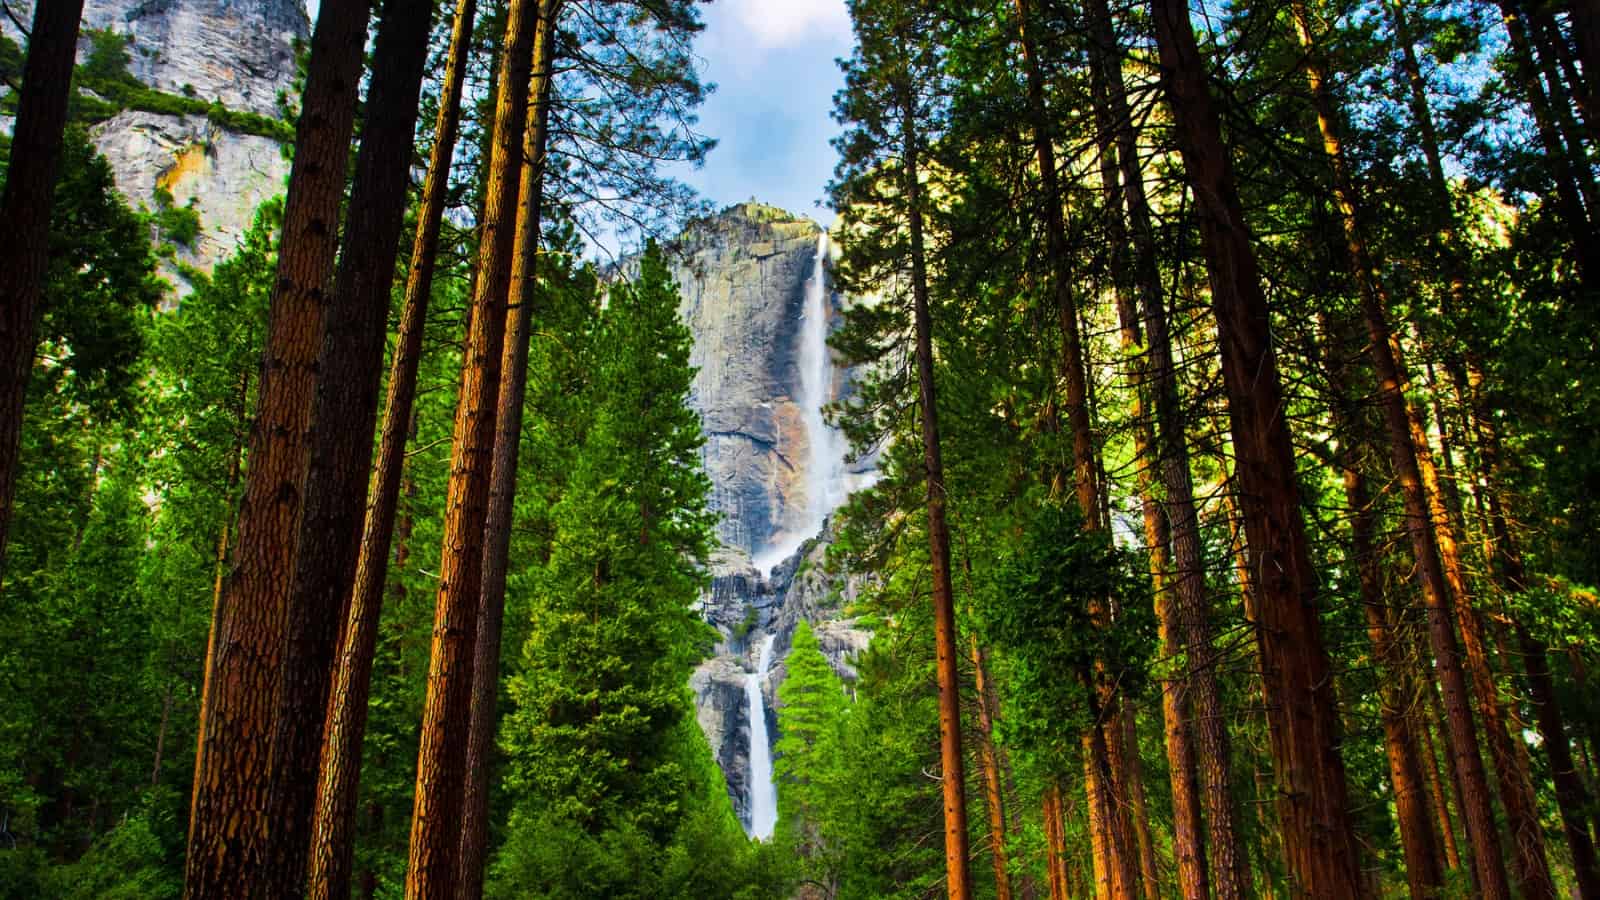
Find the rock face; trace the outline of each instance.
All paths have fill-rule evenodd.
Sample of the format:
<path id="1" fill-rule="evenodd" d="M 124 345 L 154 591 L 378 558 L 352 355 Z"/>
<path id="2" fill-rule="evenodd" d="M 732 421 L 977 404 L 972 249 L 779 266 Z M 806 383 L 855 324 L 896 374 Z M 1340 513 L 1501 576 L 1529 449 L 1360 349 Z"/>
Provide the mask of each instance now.
<path id="1" fill-rule="evenodd" d="M 717 533 L 723 544 L 755 556 L 802 523 L 805 499 L 803 473 L 810 442 L 796 398 L 799 384 L 794 337 L 803 308 L 806 284 L 813 271 L 820 228 L 812 221 L 795 218 L 774 208 L 749 202 L 690 226 L 676 243 L 674 272 L 684 300 L 679 312 L 696 339 L 690 363 L 698 367 L 690 402 L 701 414 L 707 442 L 702 454 L 713 485 L 712 506 L 723 514 Z"/>
<path id="2" fill-rule="evenodd" d="M 132 205 L 149 204 L 157 187 L 168 191 L 180 207 L 193 201 L 203 227 L 192 247 L 178 247 L 178 260 L 207 272 L 215 263 L 230 254 L 251 223 L 258 205 L 283 192 L 289 164 L 280 145 L 270 138 L 226 132 L 205 117 L 163 115 L 137 111 L 125 111 L 91 129 L 91 138 L 110 164 L 119 190 Z"/>
<path id="3" fill-rule="evenodd" d="M 297 46 L 308 39 L 309 23 L 301 0 L 87 0 L 83 28 L 109 30 L 129 36 L 130 72 L 144 84 L 167 93 L 187 95 L 218 102 L 229 109 L 276 117 L 279 94 L 292 88 Z"/>
<path id="4" fill-rule="evenodd" d="M 128 71 L 143 84 L 165 93 L 217 103 L 233 111 L 278 117 L 280 96 L 293 92 L 297 48 L 308 40 L 309 26 L 302 0 L 87 0 L 82 29 L 107 30 L 127 37 Z M 206 118 L 126 110 L 92 127 L 91 140 L 110 161 L 119 190 L 132 207 L 152 207 L 155 188 L 167 189 L 180 207 L 193 200 L 203 229 L 194 246 L 177 250 L 179 262 L 206 271 L 232 250 L 262 202 L 283 192 L 290 164 L 278 142 L 268 138 L 228 131 Z M 12 5 L 20 21 L 31 20 L 32 2 Z M 0 16 L 0 32 L 17 41 L 18 33 L 10 21 Z M 80 62 L 91 47 L 86 35 L 79 44 Z M 173 269 L 166 273 L 183 288 Z"/>
<path id="5" fill-rule="evenodd" d="M 711 559 L 712 586 L 701 602 L 701 614 L 723 635 L 712 656 L 691 677 L 699 721 L 724 772 L 735 809 L 748 825 L 750 788 L 750 705 L 744 690 L 763 636 L 774 635 L 773 662 L 761 683 L 769 734 L 776 740 L 776 693 L 786 674 L 785 661 L 798 622 L 810 622 L 833 668 L 848 682 L 856 678 L 853 660 L 871 638 L 846 612 L 863 585 L 826 572 L 826 551 L 833 534 L 827 524 L 815 535 L 814 494 L 824 494 L 813 471 L 812 439 L 800 369 L 808 358 L 828 366 L 828 356 L 800 352 L 808 283 L 815 274 L 821 229 L 814 223 L 761 204 L 747 203 L 691 225 L 676 243 L 673 270 L 684 301 L 679 311 L 695 337 L 691 362 L 700 368 L 690 396 L 708 438 L 702 455 L 713 485 L 712 506 L 723 515 L 717 530 L 722 546 Z M 844 300 L 829 290 L 820 302 L 830 327 L 837 325 Z M 871 459 L 838 473 L 851 487 L 870 478 Z M 851 372 L 833 369 L 831 400 L 849 391 Z"/>

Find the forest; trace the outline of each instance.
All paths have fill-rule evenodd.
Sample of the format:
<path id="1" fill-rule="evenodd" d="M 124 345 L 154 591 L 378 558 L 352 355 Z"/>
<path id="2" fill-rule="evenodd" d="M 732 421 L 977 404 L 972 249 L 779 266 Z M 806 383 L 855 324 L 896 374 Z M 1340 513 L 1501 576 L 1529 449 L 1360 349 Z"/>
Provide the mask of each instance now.
<path id="1" fill-rule="evenodd" d="M 854 48 L 841 60 L 828 282 L 851 299 L 827 341 L 836 364 L 864 374 L 825 411 L 879 474 L 834 513 L 823 576 L 871 643 L 841 672 L 808 622 L 794 627 L 774 719 L 775 832 L 752 839 L 698 718 L 689 674 L 731 636 L 702 616 L 718 539 L 673 235 L 712 210 L 680 177 L 686 166 L 718 164 L 696 112 L 712 90 L 694 48 L 705 15 L 694 0 L 322 0 L 279 120 L 140 83 L 126 41 L 87 24 L 83 0 L 36 0 L 0 45 L 6 123 L 0 233 L 0 898 L 1103 898 L 1600 898 L 1600 316 L 1600 3 L 1595 0 L 847 0 Z M 126 109 L 191 116 L 284 143 L 288 180 L 209 271 L 186 264 L 198 215 L 168 193 L 131 206 L 92 141 L 98 124 Z"/>

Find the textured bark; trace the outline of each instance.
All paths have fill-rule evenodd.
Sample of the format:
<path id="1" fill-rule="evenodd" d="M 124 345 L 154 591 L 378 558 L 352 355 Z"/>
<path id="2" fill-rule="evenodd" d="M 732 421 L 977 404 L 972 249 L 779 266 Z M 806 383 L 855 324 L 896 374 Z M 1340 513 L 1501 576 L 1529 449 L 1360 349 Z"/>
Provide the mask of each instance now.
<path id="1" fill-rule="evenodd" d="M 512 257 L 537 9 L 537 0 L 512 0 L 508 9 L 479 252 L 478 271 L 457 408 L 443 534 L 440 575 L 419 752 L 406 886 L 407 900 L 453 898 L 459 883 L 458 859 L 467 736 L 470 725 L 472 664 L 481 589 L 484 528 L 487 509 Z"/>
<path id="2" fill-rule="evenodd" d="M 896 90 L 902 129 L 905 197 L 908 205 L 915 329 L 915 350 L 927 499 L 932 591 L 935 619 L 940 718 L 941 775 L 948 896 L 955 900 L 972 896 L 965 796 L 965 775 L 960 718 L 959 643 L 954 610 L 950 558 L 950 539 L 946 516 L 947 493 L 945 488 L 934 377 L 931 312 L 928 292 L 919 171 L 920 140 L 909 88 L 900 84 Z"/>
<path id="3" fill-rule="evenodd" d="M 1436 817 L 1446 864 L 1449 870 L 1459 869 L 1462 864 L 1456 838 L 1449 804 L 1443 786 L 1443 780 L 1440 776 L 1432 722 L 1437 718 L 1431 714 L 1432 687 L 1422 687 L 1420 693 L 1427 703 L 1428 715 L 1415 707 L 1415 697 L 1412 701 L 1411 728 L 1422 738 L 1421 757 L 1424 775 L 1427 780 L 1432 810 Z"/>
<path id="4" fill-rule="evenodd" d="M 202 712 L 205 743 L 188 853 L 185 892 L 188 898 L 259 896 L 270 891 L 268 840 L 271 829 L 304 827 L 271 820 L 269 802 L 274 766 L 271 755 L 298 534 L 310 445 L 307 439 L 335 252 L 368 11 L 366 0 L 328 0 L 322 5 L 313 39 L 287 194 L 256 409 L 249 438 L 248 470 L 233 569 L 224 592 L 212 694 Z"/>
<path id="5" fill-rule="evenodd" d="M 0 198 L 0 576 L 4 573 L 5 549 L 13 509 L 25 398 L 37 348 L 37 323 L 41 310 L 43 283 L 48 261 L 48 239 L 54 189 L 59 172 L 69 95 L 83 0 L 37 0 L 17 104 L 4 190 Z"/>
<path id="6" fill-rule="evenodd" d="M 274 896 L 296 897 L 304 895 L 320 750 L 335 655 L 352 588 L 359 549 L 391 292 L 406 203 L 420 90 L 434 0 L 384 0 L 377 33 L 361 136 L 333 293 L 327 305 L 311 419 L 311 444 L 293 585 L 290 590 L 283 677 L 280 684 L 272 754 L 273 768 L 266 890 Z"/>
<path id="7" fill-rule="evenodd" d="M 1591 798 L 1574 762 L 1564 716 L 1550 669 L 1548 648 L 1513 614 L 1507 616 L 1523 665 L 1541 744 L 1547 756 L 1565 838 L 1572 858 L 1574 879 L 1582 897 L 1600 898 L 1600 868 L 1585 819 Z M 1470 382 L 1466 391 L 1474 427 L 1489 525 L 1487 543 L 1491 577 L 1501 591 L 1514 594 L 1527 590 L 1528 577 L 1518 543 L 1510 527 L 1501 488 L 1503 481 L 1503 448 L 1491 414 L 1481 396 L 1483 374 L 1474 356 L 1468 353 L 1465 364 Z"/>
<path id="8" fill-rule="evenodd" d="M 1136 398 L 1136 444 L 1142 439 L 1152 450 L 1137 454 L 1148 461 L 1140 470 L 1141 488 L 1147 543 L 1152 549 L 1152 567 L 1159 566 L 1164 575 L 1156 577 L 1157 595 L 1170 591 L 1170 600 L 1157 602 L 1166 655 L 1184 654 L 1186 670 L 1183 684 L 1164 687 L 1164 711 L 1173 688 L 1192 703 L 1194 741 L 1189 748 L 1168 748 L 1174 793 L 1175 849 L 1184 896 L 1205 895 L 1208 886 L 1204 876 L 1195 882 L 1195 865 L 1202 875 L 1208 854 L 1218 873 L 1214 886 L 1219 900 L 1243 897 L 1250 881 L 1249 860 L 1241 845 L 1230 770 L 1231 748 L 1216 678 L 1210 603 L 1205 582 L 1205 562 L 1177 377 L 1151 219 L 1132 116 L 1121 74 L 1120 53 L 1105 0 L 1092 0 L 1090 6 L 1094 45 L 1102 62 L 1109 127 L 1116 133 L 1116 149 L 1102 148 L 1102 155 L 1116 160 L 1121 172 L 1103 162 L 1103 181 L 1121 185 L 1127 212 L 1127 231 L 1133 254 L 1127 266 L 1140 311 L 1133 311 L 1133 297 L 1119 298 L 1124 347 L 1132 351 L 1143 345 L 1147 353 L 1136 372 L 1154 406 L 1154 428 L 1146 422 L 1143 398 Z M 1179 833 L 1188 818 L 1198 819 L 1198 809 L 1179 810 L 1197 801 L 1183 794 L 1203 782 L 1207 841 L 1202 844 L 1197 823 L 1189 840 Z M 1108 197 L 1113 230 L 1121 230 L 1117 197 Z M 1184 728 L 1170 723 L 1165 726 L 1169 741 Z M 1182 772 L 1185 755 L 1191 771 Z"/>
<path id="9" fill-rule="evenodd" d="M 307 893 L 312 900 L 340 900 L 349 894 L 353 841 L 353 825 L 374 653 L 404 464 L 404 451 L 412 417 L 420 356 L 451 163 L 459 127 L 459 109 L 476 6 L 475 0 L 460 0 L 456 9 L 427 175 L 423 186 L 397 344 L 388 381 L 384 421 L 370 503 L 366 513 L 351 599 L 347 607 L 329 693 L 314 811 Z"/>
<path id="10" fill-rule="evenodd" d="M 1389 305 L 1357 218 L 1358 199 L 1344 159 L 1338 115 L 1310 30 L 1310 17 L 1305 3 L 1298 0 L 1292 4 L 1297 33 L 1306 52 L 1304 62 L 1324 152 L 1333 174 L 1333 192 L 1345 241 L 1345 260 L 1356 285 L 1368 335 L 1368 349 L 1375 372 L 1396 476 L 1401 488 L 1406 527 L 1417 564 L 1430 620 L 1430 632 L 1451 725 L 1447 741 L 1462 777 L 1464 794 L 1460 799 L 1478 871 L 1478 884 L 1486 897 L 1506 897 L 1508 888 L 1493 820 L 1489 794 L 1470 715 L 1465 703 L 1466 691 L 1446 611 L 1452 586 L 1447 584 L 1438 533 L 1448 530 L 1448 523 L 1434 520 L 1422 467 L 1433 468 L 1426 441 L 1419 442 L 1413 426 L 1419 415 L 1407 398 L 1408 377 L 1399 360 L 1397 342 L 1386 317 Z"/>
<path id="11" fill-rule="evenodd" d="M 1282 410 L 1284 400 L 1270 336 L 1269 313 L 1227 150 L 1222 144 L 1219 123 L 1186 5 L 1178 0 L 1151 0 L 1163 75 L 1163 85 L 1174 119 L 1187 175 L 1195 190 L 1232 427 L 1240 507 L 1250 555 L 1268 723 L 1279 790 L 1279 809 L 1287 866 L 1298 891 L 1321 897 L 1351 897 L 1365 894 L 1349 812 L 1332 680 L 1318 614 L 1317 581 L 1300 512 L 1292 445 Z"/>
<path id="12" fill-rule="evenodd" d="M 1069 891 L 1066 868 L 1066 854 L 1061 789 L 1053 784 L 1045 789 L 1042 805 L 1042 813 L 1045 833 L 1047 878 L 1050 900 L 1068 900 Z"/>
<path id="13" fill-rule="evenodd" d="M 459 850 L 458 900 L 478 900 L 482 895 L 489 822 L 489 775 L 493 762 L 504 602 L 527 373 L 527 362 L 536 289 L 547 128 L 554 59 L 555 31 L 561 8 L 560 0 L 541 0 L 538 5 L 538 22 L 528 100 L 531 110 L 522 153 L 512 266 L 488 505 L 484 530 L 484 551 L 473 665 L 473 687 L 466 753 L 466 780 Z"/>
<path id="14" fill-rule="evenodd" d="M 1600 897 L 1600 879 L 1593 842 L 1583 822 L 1589 799 L 1584 783 L 1576 775 L 1563 719 L 1548 670 L 1548 651 L 1517 625 L 1518 637 L 1525 656 L 1529 687 L 1542 740 L 1549 759 L 1565 833 L 1574 862 L 1574 877 L 1584 895 Z M 1482 399 L 1483 368 L 1469 348 L 1448 366 L 1454 386 L 1469 413 L 1470 430 L 1479 448 L 1480 476 L 1485 480 L 1489 525 L 1486 548 L 1492 575 L 1502 590 L 1519 591 L 1525 589 L 1525 571 L 1504 511 L 1500 493 L 1501 447 L 1492 419 Z M 1455 311 L 1464 311 L 1469 301 L 1462 263 L 1466 256 L 1444 174 L 1438 142 L 1426 94 L 1426 85 L 1411 41 L 1410 28 L 1403 4 L 1397 0 L 1390 6 L 1409 86 L 1410 105 L 1428 163 L 1430 185 L 1442 219 L 1441 235 L 1450 277 L 1449 299 Z M 1585 6 L 1593 7 L 1593 0 L 1576 0 L 1572 5 L 1575 36 L 1583 53 Z M 1453 840 L 1446 827 L 1447 851 L 1454 857 Z M 1591 74 L 1590 86 L 1600 81 Z"/>
<path id="15" fill-rule="evenodd" d="M 1008 865 L 1007 842 L 1007 823 L 1001 772 L 997 749 L 993 736 L 994 713 L 997 701 L 989 678 L 986 655 L 974 635 L 970 638 L 971 658 L 975 675 L 975 689 L 978 701 L 979 751 L 978 758 L 982 773 L 989 826 L 990 849 L 995 881 L 996 900 L 1011 900 L 1013 893 Z"/>
<path id="16" fill-rule="evenodd" d="M 320 900 L 345 897 L 349 892 L 355 809 L 374 653 L 404 464 L 404 448 L 411 425 L 421 347 L 435 264 L 435 255 L 457 130 L 461 92 L 475 10 L 475 0 L 461 0 L 457 7 L 428 170 L 423 189 L 406 288 L 399 337 L 389 376 L 383 429 L 371 499 L 364 524 L 351 599 L 348 603 L 335 663 L 323 735 L 308 877 L 308 896 Z"/>

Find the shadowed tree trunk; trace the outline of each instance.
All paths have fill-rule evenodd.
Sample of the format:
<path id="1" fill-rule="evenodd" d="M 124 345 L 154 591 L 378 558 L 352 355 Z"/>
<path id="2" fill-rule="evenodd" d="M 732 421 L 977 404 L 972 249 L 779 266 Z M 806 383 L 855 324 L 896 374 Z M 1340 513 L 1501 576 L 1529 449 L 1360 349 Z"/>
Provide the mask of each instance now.
<path id="1" fill-rule="evenodd" d="M 1044 210 L 1047 264 L 1051 267 L 1051 285 L 1062 335 L 1062 358 L 1068 426 L 1072 437 L 1074 490 L 1086 529 L 1098 530 L 1103 522 L 1078 307 L 1073 295 L 1063 208 L 1042 71 L 1039 62 L 1030 0 L 1016 0 L 1018 28 Z M 1112 758 L 1095 758 L 1097 754 L 1111 753 L 1114 742 L 1106 739 L 1105 727 L 1118 727 L 1114 695 L 1094 678 L 1093 690 L 1098 694 L 1106 717 L 1080 738 L 1086 753 L 1085 765 L 1086 787 L 1091 805 L 1089 820 L 1098 882 L 1103 891 L 1122 900 L 1131 900 L 1140 878 L 1132 838 L 1116 798 L 1116 785 L 1127 783 Z M 1090 598 L 1090 615 L 1103 627 L 1109 627 L 1109 598 Z"/>
<path id="2" fill-rule="evenodd" d="M 1011 900 L 1013 895 L 1008 865 L 1007 842 L 1007 823 L 1000 763 L 993 733 L 995 708 L 997 702 L 989 676 L 986 655 L 974 635 L 970 640 L 971 658 L 974 668 L 978 710 L 979 739 L 978 756 L 982 772 L 989 825 L 990 848 L 995 880 L 996 900 Z"/>
<path id="3" fill-rule="evenodd" d="M 423 336 L 454 147 L 459 128 L 460 103 L 476 7 L 475 0 L 460 0 L 456 9 L 427 175 L 424 182 L 397 344 L 388 381 L 383 428 L 370 503 L 365 520 L 353 588 L 336 656 L 324 728 L 313 822 L 307 896 L 313 900 L 341 900 L 349 893 L 353 827 L 374 652 L 404 464 L 404 450 L 412 417 Z"/>
<path id="4" fill-rule="evenodd" d="M 481 897 L 488 836 L 490 772 L 494 747 L 503 615 L 533 310 L 537 289 L 537 266 L 549 108 L 552 88 L 556 29 L 561 9 L 561 0 L 540 0 L 528 102 L 530 109 L 522 155 L 511 274 L 488 507 L 486 513 L 483 568 L 473 666 L 473 687 L 466 754 L 466 784 L 459 852 L 458 900 L 477 900 Z"/>
<path id="5" fill-rule="evenodd" d="M 319 759 L 334 658 L 355 575 L 395 264 L 406 204 L 420 90 L 434 0 L 385 0 L 381 11 L 342 248 L 317 365 L 316 395 L 311 416 L 311 448 L 294 581 L 291 587 L 287 639 L 273 745 L 274 774 L 267 870 L 275 896 L 303 896 Z"/>
<path id="6" fill-rule="evenodd" d="M 4 574 L 6 543 L 13 509 L 26 391 L 33 369 L 44 278 L 48 260 L 48 240 L 54 188 L 58 177 L 83 0 L 39 0 L 35 6 L 13 129 L 4 190 L 0 198 L 0 575 Z"/>
<path id="7" fill-rule="evenodd" d="M 502 53 L 484 215 L 481 223 L 478 271 L 456 414 L 443 532 L 440 574 L 419 751 L 406 887 L 407 900 L 442 900 L 453 897 L 459 885 L 458 857 L 467 736 L 470 724 L 472 663 L 481 586 L 485 516 L 487 511 L 513 245 L 538 0 L 512 0 L 507 9 L 507 30 Z"/>
<path id="8" fill-rule="evenodd" d="M 222 599 L 212 691 L 202 715 L 205 741 L 187 857 L 185 895 L 193 899 L 263 895 L 271 885 L 267 852 L 271 829 L 296 827 L 271 820 L 272 748 L 298 534 L 310 446 L 308 436 L 329 285 L 333 269 L 368 13 L 366 0 L 324 0 L 313 37 L 287 195 L 256 408 L 250 434 L 246 488 L 240 514 L 234 564 Z"/>
<path id="9" fill-rule="evenodd" d="M 1292 443 L 1282 412 L 1284 401 L 1269 328 L 1269 312 L 1235 180 L 1186 4 L 1177 0 L 1151 0 L 1165 95 L 1172 112 L 1187 176 L 1194 189 L 1207 261 L 1233 440 L 1238 497 L 1249 552 L 1268 724 L 1279 788 L 1279 811 L 1287 865 L 1297 890 L 1314 896 L 1353 897 L 1366 894 L 1350 819 L 1332 679 L 1318 614 L 1317 581 L 1300 512 Z"/>

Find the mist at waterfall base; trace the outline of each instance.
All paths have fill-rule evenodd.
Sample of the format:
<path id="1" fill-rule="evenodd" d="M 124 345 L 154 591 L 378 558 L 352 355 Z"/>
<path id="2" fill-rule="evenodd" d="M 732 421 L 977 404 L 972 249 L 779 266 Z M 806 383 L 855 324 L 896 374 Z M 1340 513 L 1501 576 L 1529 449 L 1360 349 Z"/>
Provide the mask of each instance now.
<path id="1" fill-rule="evenodd" d="M 833 398 L 835 369 L 827 340 L 832 312 L 825 273 L 830 241 L 825 230 L 819 234 L 812 275 L 807 282 L 796 356 L 799 373 L 799 402 L 807 435 L 808 453 L 805 471 L 805 509 L 799 525 L 779 534 L 776 541 L 753 560 L 756 567 L 765 574 L 795 554 L 803 543 L 821 532 L 828 516 L 843 502 L 849 491 L 846 467 L 847 443 L 841 432 L 827 423 L 822 410 Z M 769 632 L 762 637 L 754 671 L 747 675 L 745 684 L 750 728 L 749 763 L 750 767 L 747 833 L 756 840 L 769 840 L 777 820 L 777 795 L 772 769 L 771 742 L 767 726 L 767 711 L 762 684 L 768 675 L 776 634 Z"/>

